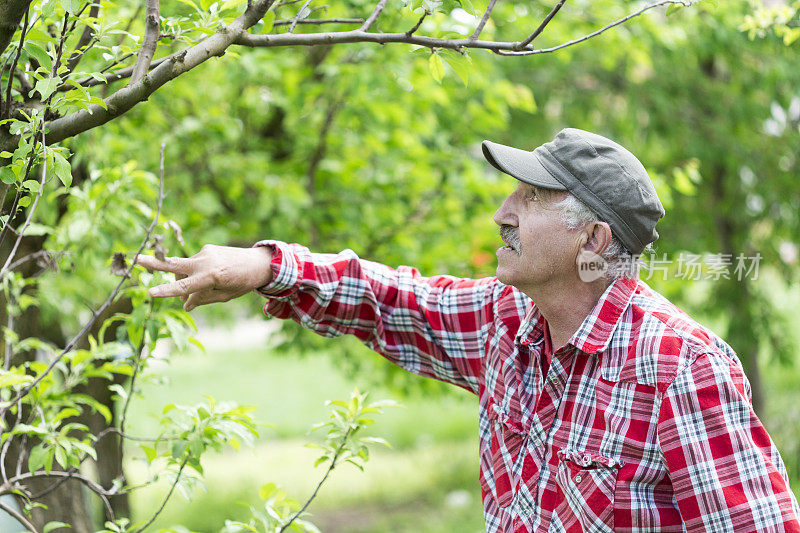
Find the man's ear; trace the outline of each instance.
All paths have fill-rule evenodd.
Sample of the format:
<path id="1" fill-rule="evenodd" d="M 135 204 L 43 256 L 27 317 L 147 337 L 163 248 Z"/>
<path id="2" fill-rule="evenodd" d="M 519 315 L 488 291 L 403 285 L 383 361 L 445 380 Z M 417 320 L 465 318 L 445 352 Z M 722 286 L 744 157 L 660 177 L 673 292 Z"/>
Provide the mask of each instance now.
<path id="1" fill-rule="evenodd" d="M 612 237 L 611 229 L 608 223 L 599 221 L 588 224 L 584 231 L 585 242 L 581 248 L 582 251 L 589 252 L 600 256 L 610 244 Z"/>

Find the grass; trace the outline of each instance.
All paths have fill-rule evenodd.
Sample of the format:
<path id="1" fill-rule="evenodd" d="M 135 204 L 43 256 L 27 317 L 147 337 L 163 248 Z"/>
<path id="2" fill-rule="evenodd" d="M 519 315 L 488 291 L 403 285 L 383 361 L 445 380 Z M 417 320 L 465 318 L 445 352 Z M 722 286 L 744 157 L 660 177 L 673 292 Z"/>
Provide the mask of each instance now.
<path id="1" fill-rule="evenodd" d="M 205 456 L 203 462 L 207 491 L 195 490 L 190 503 L 176 493 L 152 529 L 180 524 L 196 532 L 218 532 L 226 519 L 242 519 L 249 516 L 248 505 L 259 505 L 258 488 L 269 482 L 276 482 L 294 498 L 305 502 L 325 470 L 312 467 L 318 453 L 303 446 L 318 436 L 306 434 L 311 426 L 329 416 L 324 401 L 347 397 L 355 385 L 365 389 L 366 379 L 344 377 L 333 365 L 333 356 L 318 356 L 299 359 L 277 356 L 263 348 L 178 356 L 142 386 L 142 396 L 131 403 L 129 433 L 149 436 L 158 431 L 157 418 L 146 413 L 159 413 L 166 403 L 194 404 L 202 400 L 203 394 L 256 407 L 256 418 L 275 426 L 263 429 L 255 447 Z M 405 531 L 413 532 L 482 531 L 483 525 L 478 477 L 477 444 L 477 399 L 472 395 L 454 387 L 451 394 L 432 399 L 417 394 L 401 400 L 401 408 L 390 408 L 377 418 L 370 432 L 390 440 L 394 449 L 374 448 L 363 473 L 348 464 L 336 469 L 312 506 L 313 522 L 327 532 L 348 531 L 360 532 Z M 170 486 L 164 481 L 134 493 L 133 502 L 137 520 L 145 519 L 157 508 Z M 125 467 L 133 482 L 145 479 L 148 467 L 141 461 L 132 461 Z M 388 391 L 371 388 L 371 399 L 393 397 Z"/>

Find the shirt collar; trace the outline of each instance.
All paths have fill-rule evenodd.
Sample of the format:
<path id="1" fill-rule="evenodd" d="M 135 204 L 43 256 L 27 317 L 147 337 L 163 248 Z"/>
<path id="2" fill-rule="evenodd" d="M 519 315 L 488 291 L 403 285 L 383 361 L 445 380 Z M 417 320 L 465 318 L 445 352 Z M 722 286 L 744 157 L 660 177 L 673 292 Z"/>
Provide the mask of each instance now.
<path id="1" fill-rule="evenodd" d="M 630 303 L 632 299 L 638 284 L 638 280 L 622 278 L 614 281 L 606 290 L 568 342 L 585 353 L 592 354 L 606 349 L 616 328 L 620 321 L 623 313 Z"/>
<path id="2" fill-rule="evenodd" d="M 630 303 L 637 287 L 638 281 L 634 279 L 617 279 L 604 291 L 591 311 L 567 343 L 586 353 L 592 354 L 606 349 L 624 311 Z M 537 306 L 533 305 L 525 316 L 516 336 L 516 342 L 524 345 L 531 344 L 536 345 L 543 341 L 544 325 L 545 320 Z"/>

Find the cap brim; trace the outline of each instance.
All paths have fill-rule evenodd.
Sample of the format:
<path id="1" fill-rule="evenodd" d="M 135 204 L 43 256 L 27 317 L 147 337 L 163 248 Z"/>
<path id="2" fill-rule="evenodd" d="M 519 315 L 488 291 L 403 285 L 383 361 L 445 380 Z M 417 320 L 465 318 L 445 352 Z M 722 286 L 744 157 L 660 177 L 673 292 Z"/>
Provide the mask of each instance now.
<path id="1" fill-rule="evenodd" d="M 482 144 L 483 155 L 492 166 L 505 173 L 510 175 L 523 182 L 539 187 L 558 190 L 568 190 L 565 186 L 553 176 L 542 164 L 534 153 L 484 140 Z"/>

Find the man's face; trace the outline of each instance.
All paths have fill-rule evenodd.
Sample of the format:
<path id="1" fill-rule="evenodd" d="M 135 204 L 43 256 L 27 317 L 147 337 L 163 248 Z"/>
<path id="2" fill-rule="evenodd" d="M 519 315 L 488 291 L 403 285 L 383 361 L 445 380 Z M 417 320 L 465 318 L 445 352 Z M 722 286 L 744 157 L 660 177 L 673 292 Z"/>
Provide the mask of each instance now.
<path id="1" fill-rule="evenodd" d="M 537 188 L 520 181 L 517 189 L 507 197 L 493 217 L 495 222 L 501 227 L 501 234 L 506 245 L 497 250 L 498 263 L 497 276 L 500 281 L 526 292 L 530 289 L 534 290 L 556 280 L 574 277 L 577 270 L 575 259 L 581 245 L 581 230 L 568 230 L 562 219 L 560 208 L 557 204 L 567 196 L 568 192 Z"/>

